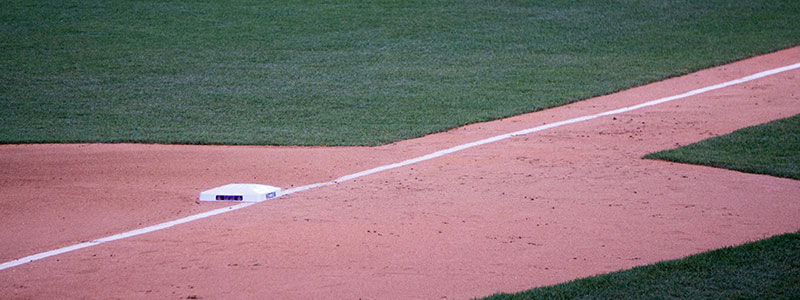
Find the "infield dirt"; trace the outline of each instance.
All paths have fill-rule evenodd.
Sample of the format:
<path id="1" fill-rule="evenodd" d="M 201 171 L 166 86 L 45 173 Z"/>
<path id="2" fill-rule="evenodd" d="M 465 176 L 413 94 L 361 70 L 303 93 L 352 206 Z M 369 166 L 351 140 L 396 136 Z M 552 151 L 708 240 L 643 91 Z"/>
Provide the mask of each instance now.
<path id="1" fill-rule="evenodd" d="M 547 130 L 457 152 L 443 157 L 333 185 L 297 193 L 232 212 L 140 236 L 83 249 L 0 271 L 0 295 L 8 299 L 84 298 L 89 299 L 245 299 L 268 298 L 297 299 L 459 299 L 520 290 L 685 256 L 800 229 L 800 181 L 704 167 L 640 159 L 643 155 L 800 113 L 800 70 L 794 70 L 669 103 Z M 620 108 L 716 84 L 800 61 L 800 46 L 558 108 L 471 126 L 379 147 L 261 147 L 106 144 L 0 146 L 0 241 L 0 260 L 5 261 L 230 205 L 226 203 L 198 203 L 197 196 L 203 190 L 229 183 L 261 183 L 287 188 L 320 182 L 508 132 Z"/>

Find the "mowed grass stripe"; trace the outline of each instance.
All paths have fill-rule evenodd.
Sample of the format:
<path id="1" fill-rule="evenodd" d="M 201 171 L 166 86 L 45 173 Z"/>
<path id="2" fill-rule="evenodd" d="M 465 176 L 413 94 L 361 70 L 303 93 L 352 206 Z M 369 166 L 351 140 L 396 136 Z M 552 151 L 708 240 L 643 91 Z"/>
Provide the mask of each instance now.
<path id="1" fill-rule="evenodd" d="M 734 170 L 749 173 L 763 174 L 800 180 L 800 114 L 791 117 L 737 130 L 729 134 L 704 140 L 696 143 L 674 149 L 648 154 L 643 158 L 654 159 L 709 166 Z"/>
<path id="2" fill-rule="evenodd" d="M 796 299 L 800 298 L 800 231 L 777 236 L 735 247 L 728 247 L 675 260 L 667 261 L 617 272 L 584 278 L 557 285 L 538 288 L 514 294 L 497 294 L 483 299 L 490 300 L 533 299 Z"/>
<path id="3" fill-rule="evenodd" d="M 800 44 L 800 1 L 493 1 L 211 1 L 10 1 L 0 3 L 0 143 L 85 142 L 123 142 L 212 144 L 335 145 L 376 145 L 420 136 L 475 122 L 485 121 L 556 106 L 790 46 Z"/>

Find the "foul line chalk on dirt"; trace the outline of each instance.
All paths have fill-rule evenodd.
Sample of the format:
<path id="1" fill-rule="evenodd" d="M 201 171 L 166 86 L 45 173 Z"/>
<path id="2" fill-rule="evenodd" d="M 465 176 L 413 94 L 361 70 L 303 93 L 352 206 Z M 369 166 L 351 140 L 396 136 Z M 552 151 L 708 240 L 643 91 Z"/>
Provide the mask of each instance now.
<path id="1" fill-rule="evenodd" d="M 496 136 L 442 150 L 415 158 L 343 176 L 331 181 L 307 185 L 293 188 L 283 191 L 279 195 L 286 195 L 330 185 L 380 172 L 405 166 L 429 160 L 463 150 L 507 139 L 516 136 L 524 135 L 570 124 L 586 121 L 605 116 L 619 114 L 684 98 L 769 76 L 779 73 L 800 68 L 800 62 L 790 65 L 761 72 L 741 78 L 675 95 L 646 102 L 636 105 L 600 113 L 547 124 L 506 134 Z M 106 237 L 61 248 L 25 257 L 0 264 L 0 270 L 6 269 L 49 257 L 100 244 L 144 234 L 182 224 L 247 207 L 260 202 L 244 203 L 214 210 L 159 224 Z"/>
<path id="2" fill-rule="evenodd" d="M 0 270 L 10 268 L 38 260 L 76 250 L 104 243 L 144 234 L 181 224 L 239 209 L 255 204 L 256 202 L 249 202 L 213 210 L 179 219 L 151 226 L 122 233 L 98 239 L 69 246 L 25 257 L 0 264 Z"/>
<path id="3" fill-rule="evenodd" d="M 350 180 L 376 173 L 436 158 L 459 151 L 478 146 L 495 142 L 513 137 L 532 133 L 566 125 L 594 119 L 600 117 L 623 113 L 676 100 L 742 83 L 787 71 L 800 68 L 800 63 L 795 64 L 761 72 L 734 80 L 694 90 L 681 94 L 650 101 L 636 105 L 605 112 L 542 125 L 473 142 L 464 144 L 400 162 L 378 167 L 352 174 L 343 176 L 332 181 L 294 188 L 286 191 L 281 194 L 284 195 Z"/>

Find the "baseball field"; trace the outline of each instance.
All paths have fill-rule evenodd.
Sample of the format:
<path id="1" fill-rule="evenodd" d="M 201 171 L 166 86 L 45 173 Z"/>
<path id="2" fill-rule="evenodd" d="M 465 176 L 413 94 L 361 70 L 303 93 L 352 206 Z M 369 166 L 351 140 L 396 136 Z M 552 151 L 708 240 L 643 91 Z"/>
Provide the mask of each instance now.
<path id="1" fill-rule="evenodd" d="M 458 299 L 489 296 L 500 298 L 789 298 L 798 297 L 800 206 L 800 47 L 800 3 L 793 1 L 635 1 L 530 3 L 462 1 L 296 2 L 6 1 L 1 3 L 0 146 L 0 299 L 308 299 Z M 262 183 L 283 188 L 279 198 L 257 203 L 197 202 L 199 192 L 228 183 Z"/>

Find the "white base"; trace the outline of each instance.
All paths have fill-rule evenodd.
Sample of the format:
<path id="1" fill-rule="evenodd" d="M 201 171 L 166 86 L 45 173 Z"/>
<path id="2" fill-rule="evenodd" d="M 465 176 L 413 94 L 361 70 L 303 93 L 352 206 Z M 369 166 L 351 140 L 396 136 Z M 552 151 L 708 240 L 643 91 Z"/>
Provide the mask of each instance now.
<path id="1" fill-rule="evenodd" d="M 229 184 L 201 192 L 199 198 L 200 201 L 225 201 L 248 202 L 259 202 L 271 199 L 277 197 L 278 193 L 281 189 L 277 187 L 267 185 L 255 184 Z"/>

